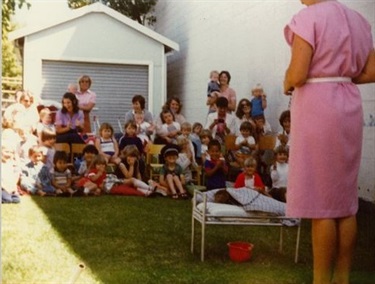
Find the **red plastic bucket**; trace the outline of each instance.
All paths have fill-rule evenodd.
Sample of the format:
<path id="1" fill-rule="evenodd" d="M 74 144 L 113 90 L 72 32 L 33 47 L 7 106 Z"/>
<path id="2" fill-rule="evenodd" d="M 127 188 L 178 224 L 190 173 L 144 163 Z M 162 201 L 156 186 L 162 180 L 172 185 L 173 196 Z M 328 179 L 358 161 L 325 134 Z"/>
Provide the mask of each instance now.
<path id="1" fill-rule="evenodd" d="M 230 242 L 228 243 L 229 253 L 230 259 L 235 262 L 243 262 L 247 261 L 251 258 L 252 252 L 254 245 L 250 243 L 244 242 Z"/>

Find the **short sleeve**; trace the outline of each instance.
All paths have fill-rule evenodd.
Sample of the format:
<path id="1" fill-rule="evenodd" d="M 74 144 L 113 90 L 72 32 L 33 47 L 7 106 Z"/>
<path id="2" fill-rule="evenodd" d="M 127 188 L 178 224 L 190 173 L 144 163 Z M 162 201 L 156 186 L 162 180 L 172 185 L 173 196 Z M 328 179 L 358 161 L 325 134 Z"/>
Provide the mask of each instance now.
<path id="1" fill-rule="evenodd" d="M 312 15 L 313 11 L 311 10 L 313 9 L 305 8 L 295 15 L 290 22 L 284 29 L 284 35 L 286 40 L 289 45 L 292 45 L 294 34 L 298 35 L 300 37 L 310 44 L 315 51 L 315 41 L 316 43 L 315 34 L 315 19 L 317 18 Z"/>

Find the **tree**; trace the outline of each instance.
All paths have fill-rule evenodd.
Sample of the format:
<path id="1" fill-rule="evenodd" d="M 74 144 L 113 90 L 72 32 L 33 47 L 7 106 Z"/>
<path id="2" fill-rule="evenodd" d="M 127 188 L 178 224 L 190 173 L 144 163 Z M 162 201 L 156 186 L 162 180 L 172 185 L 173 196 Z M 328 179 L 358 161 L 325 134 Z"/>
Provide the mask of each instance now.
<path id="1" fill-rule="evenodd" d="M 9 42 L 8 37 L 8 33 L 14 29 L 11 20 L 11 16 L 14 15 L 16 6 L 19 8 L 23 8 L 21 7 L 26 4 L 28 9 L 31 5 L 25 0 L 4 0 L 2 3 L 2 76 L 7 77 L 13 77 L 21 75 L 21 67 L 17 59 L 16 50 L 13 43 Z"/>
<path id="2" fill-rule="evenodd" d="M 111 8 L 121 13 L 143 25 L 147 25 L 151 26 L 156 23 L 156 17 L 152 14 L 155 10 L 154 8 L 158 0 L 68 0 L 68 6 L 73 9 L 79 8 L 90 4 L 94 2 L 98 2 L 99 1 Z"/>

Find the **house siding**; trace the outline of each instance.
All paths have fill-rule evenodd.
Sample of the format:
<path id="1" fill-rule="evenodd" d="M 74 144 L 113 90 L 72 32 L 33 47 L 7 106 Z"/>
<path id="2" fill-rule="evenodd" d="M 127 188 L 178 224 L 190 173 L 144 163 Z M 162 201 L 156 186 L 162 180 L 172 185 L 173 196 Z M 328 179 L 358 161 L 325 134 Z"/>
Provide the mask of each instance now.
<path id="1" fill-rule="evenodd" d="M 281 112 L 288 107 L 289 98 L 282 94 L 282 84 L 285 71 L 290 59 L 290 52 L 283 35 L 283 28 L 290 21 L 291 17 L 304 7 L 299 1 L 282 0 L 244 1 L 236 1 L 230 2 L 226 0 L 211 1 L 203 0 L 172 1 L 168 0 L 159 0 L 156 9 L 157 22 L 155 31 L 180 44 L 180 52 L 168 57 L 167 84 L 167 96 L 178 95 L 184 104 L 183 113 L 190 122 L 199 121 L 205 123 L 207 111 L 205 103 L 205 97 L 209 73 L 212 69 L 227 70 L 232 74 L 231 87 L 236 90 L 238 100 L 242 98 L 250 98 L 250 90 L 258 82 L 262 84 L 268 97 L 268 106 L 265 112 L 267 119 L 275 131 L 279 130 L 278 119 Z M 375 116 L 375 84 L 360 86 L 362 92 L 364 111 L 364 139 L 363 156 L 359 180 L 359 193 L 362 198 L 375 201 L 375 157 L 374 153 L 375 135 L 374 127 L 370 125 Z M 375 40 L 375 2 L 371 0 L 361 1 L 340 1 L 358 11 L 368 19 L 372 26 L 373 37 Z"/>

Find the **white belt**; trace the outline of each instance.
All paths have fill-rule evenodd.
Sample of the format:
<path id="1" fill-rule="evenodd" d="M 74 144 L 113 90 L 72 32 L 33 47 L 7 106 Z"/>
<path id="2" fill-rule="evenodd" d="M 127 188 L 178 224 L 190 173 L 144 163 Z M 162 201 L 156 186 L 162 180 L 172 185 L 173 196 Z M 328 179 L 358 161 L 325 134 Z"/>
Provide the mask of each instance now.
<path id="1" fill-rule="evenodd" d="M 352 82 L 352 78 L 348 77 L 318 77 L 316 78 L 311 78 L 307 79 L 306 83 L 315 83 L 332 82 Z"/>

